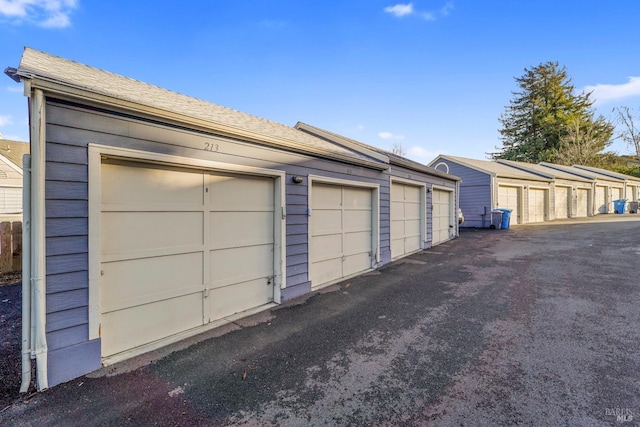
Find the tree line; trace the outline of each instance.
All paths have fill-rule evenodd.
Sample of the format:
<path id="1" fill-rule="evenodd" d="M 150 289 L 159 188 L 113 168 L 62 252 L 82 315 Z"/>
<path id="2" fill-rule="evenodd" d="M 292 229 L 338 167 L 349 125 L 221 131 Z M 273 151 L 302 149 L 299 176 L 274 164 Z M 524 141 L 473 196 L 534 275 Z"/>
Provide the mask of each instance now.
<path id="1" fill-rule="evenodd" d="M 578 164 L 603 168 L 640 177 L 640 129 L 637 124 L 639 120 L 635 112 L 629 107 L 614 108 L 613 121 L 595 113 L 593 106 L 592 93 L 577 93 L 565 67 L 556 62 L 546 62 L 525 70 L 523 75 L 515 78 L 518 88 L 499 119 L 501 126 L 499 130 L 502 147 L 496 147 L 497 151 L 493 153 L 488 153 L 491 158 L 512 160 L 533 163 L 546 162 L 567 165 Z M 636 165 L 628 166 L 624 158 L 607 149 L 617 137 L 624 141 L 634 150 Z"/>

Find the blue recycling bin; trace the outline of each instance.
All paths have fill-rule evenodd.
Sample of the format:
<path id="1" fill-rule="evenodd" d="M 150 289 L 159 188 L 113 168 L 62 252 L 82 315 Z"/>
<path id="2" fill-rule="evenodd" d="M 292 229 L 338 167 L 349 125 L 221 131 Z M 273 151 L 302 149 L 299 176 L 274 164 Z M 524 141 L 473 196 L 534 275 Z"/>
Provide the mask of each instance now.
<path id="1" fill-rule="evenodd" d="M 503 229 L 509 229 L 510 227 L 510 216 L 512 211 L 511 209 L 507 209 L 501 208 L 502 209 L 497 209 L 503 212 L 501 227 Z"/>
<path id="2" fill-rule="evenodd" d="M 614 212 L 618 214 L 624 214 L 625 210 L 626 199 L 619 199 L 613 201 L 614 205 Z"/>

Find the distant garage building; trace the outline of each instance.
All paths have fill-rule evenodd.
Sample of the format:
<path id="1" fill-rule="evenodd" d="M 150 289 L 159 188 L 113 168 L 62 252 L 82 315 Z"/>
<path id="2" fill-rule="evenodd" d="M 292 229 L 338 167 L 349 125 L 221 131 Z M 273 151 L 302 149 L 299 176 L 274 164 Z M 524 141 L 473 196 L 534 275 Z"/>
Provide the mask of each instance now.
<path id="1" fill-rule="evenodd" d="M 593 186 L 594 181 L 592 178 L 569 172 L 560 168 L 554 168 L 540 164 L 535 164 L 504 160 L 497 160 L 497 162 L 506 165 L 525 171 L 541 174 L 552 180 L 549 212 L 549 219 L 563 219 L 579 217 L 586 217 L 593 214 L 592 200 Z"/>
<path id="2" fill-rule="evenodd" d="M 553 187 L 553 179 L 546 173 L 527 171 L 497 162 L 471 159 L 454 156 L 440 155 L 428 164 L 437 170 L 457 176 L 462 179 L 460 186 L 460 207 L 465 219 L 462 227 L 488 227 L 490 223 L 490 211 L 495 208 L 511 209 L 510 219 L 512 224 L 519 224 L 541 222 L 549 220 L 550 204 L 550 193 Z"/>
<path id="3" fill-rule="evenodd" d="M 58 384 L 107 365 L 187 337 L 364 272 L 457 236 L 458 178 L 454 176 L 310 126 L 289 127 L 27 48 L 18 68 L 5 71 L 14 80 L 23 82 L 30 102 L 31 148 L 27 216 L 31 226 L 26 235 L 30 247 L 23 274 L 27 299 L 24 314 L 23 363 L 30 373 L 30 355 L 35 355 L 38 389 Z M 29 384 L 30 375 L 24 375 L 23 388 Z"/>
<path id="4" fill-rule="evenodd" d="M 582 179 L 586 179 L 592 181 L 592 191 L 593 197 L 588 201 L 589 205 L 588 208 L 591 215 L 614 213 L 614 201 L 621 199 L 626 198 L 627 186 L 627 182 L 631 183 L 630 188 L 632 193 L 634 187 L 637 188 L 633 183 L 639 182 L 632 177 L 596 168 L 582 166 L 578 165 L 566 166 L 543 162 L 541 166 L 571 174 Z M 580 193 L 578 193 L 578 206 L 582 206 L 584 200 L 584 196 L 580 197 Z"/>

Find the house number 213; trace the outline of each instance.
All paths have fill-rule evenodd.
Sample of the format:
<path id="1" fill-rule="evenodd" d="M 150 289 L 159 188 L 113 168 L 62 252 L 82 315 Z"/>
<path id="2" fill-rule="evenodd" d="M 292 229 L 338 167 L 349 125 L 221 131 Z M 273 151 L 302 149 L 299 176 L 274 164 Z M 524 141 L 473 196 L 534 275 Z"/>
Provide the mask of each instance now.
<path id="1" fill-rule="evenodd" d="M 204 150 L 207 151 L 214 152 L 218 152 L 219 150 L 219 144 L 209 143 L 204 143 Z"/>

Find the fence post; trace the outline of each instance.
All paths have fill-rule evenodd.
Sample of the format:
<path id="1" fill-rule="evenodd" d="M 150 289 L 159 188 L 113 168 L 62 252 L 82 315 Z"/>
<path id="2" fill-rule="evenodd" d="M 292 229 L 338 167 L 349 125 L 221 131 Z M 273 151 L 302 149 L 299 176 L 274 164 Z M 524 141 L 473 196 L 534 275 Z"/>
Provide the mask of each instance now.
<path id="1" fill-rule="evenodd" d="M 12 252 L 13 258 L 12 267 L 12 271 L 16 272 L 20 272 L 22 269 L 22 221 L 17 221 L 12 223 Z"/>
<path id="2" fill-rule="evenodd" d="M 11 222 L 4 221 L 0 223 L 0 273 L 6 273 L 12 271 L 12 261 L 13 255 L 12 255 L 11 232 Z"/>

